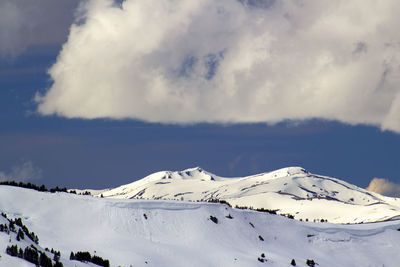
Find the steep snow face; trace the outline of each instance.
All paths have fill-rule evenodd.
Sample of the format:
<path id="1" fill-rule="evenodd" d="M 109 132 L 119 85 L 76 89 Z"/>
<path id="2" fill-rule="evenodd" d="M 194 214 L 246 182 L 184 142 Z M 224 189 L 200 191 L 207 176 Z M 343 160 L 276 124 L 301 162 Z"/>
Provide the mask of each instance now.
<path id="1" fill-rule="evenodd" d="M 293 258 L 299 266 L 306 266 L 306 259 L 314 260 L 320 266 L 380 266 L 397 267 L 400 260 L 400 242 L 399 221 L 393 221 L 370 224 L 344 225 L 325 223 L 302 222 L 271 214 L 246 210 L 234 209 L 222 204 L 159 200 L 145 200 L 101 198 L 62 193 L 43 193 L 25 189 L 6 186 L 0 186 L 0 212 L 6 212 L 10 218 L 21 217 L 25 225 L 39 237 L 39 244 L 41 248 L 48 247 L 61 251 L 61 260 L 64 266 L 97 266 L 68 260 L 71 251 L 86 251 L 110 260 L 111 266 L 220 266 L 289 266 Z M 6 246 L 11 243 L 30 245 L 15 240 L 15 235 L 9 236 L 0 231 L 0 266 L 33 266 L 19 259 L 10 257 L 4 253 Z M 266 175 L 270 182 L 278 178 Z M 259 262 L 258 258 L 264 259 L 264 263 Z M 0 223 L 4 223 L 4 219 L 0 219 Z M 222 181 L 212 181 L 218 183 Z"/>
<path id="2" fill-rule="evenodd" d="M 318 220 L 322 219 L 337 223 L 355 223 L 384 221 L 399 218 L 400 214 L 400 199 L 385 197 L 350 184 L 338 179 L 325 176 L 311 174 L 302 167 L 293 167 L 285 168 L 271 172 L 244 177 L 232 178 L 222 178 L 198 167 L 176 172 L 167 171 L 155 173 L 135 182 L 109 190 L 93 191 L 94 195 L 111 198 L 130 199 L 135 198 L 158 199 L 173 199 L 193 201 L 206 201 L 212 199 L 226 200 L 233 205 L 270 209 L 277 209 L 279 213 L 288 213 L 294 215 L 298 219 Z"/>

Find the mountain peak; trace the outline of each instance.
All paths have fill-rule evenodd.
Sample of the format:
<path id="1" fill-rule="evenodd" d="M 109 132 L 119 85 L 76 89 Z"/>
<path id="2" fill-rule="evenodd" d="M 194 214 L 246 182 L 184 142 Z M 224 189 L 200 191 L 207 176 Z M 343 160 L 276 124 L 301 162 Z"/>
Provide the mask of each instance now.
<path id="1" fill-rule="evenodd" d="M 200 167 L 195 167 L 193 168 L 189 168 L 181 171 L 171 172 L 169 173 L 171 178 L 172 178 L 185 179 L 183 180 L 189 179 L 202 180 L 215 181 L 215 175 L 204 170 Z"/>
<path id="2" fill-rule="evenodd" d="M 252 175 L 254 176 L 267 175 L 267 177 L 275 178 L 279 178 L 283 177 L 300 175 L 303 176 L 311 174 L 305 169 L 306 168 L 295 166 L 291 167 L 287 167 L 276 170 L 269 172 L 256 175 Z"/>
<path id="3" fill-rule="evenodd" d="M 293 166 L 295 167 L 291 167 L 283 168 L 287 171 L 288 175 L 303 174 L 309 174 L 309 173 L 305 168 L 298 166 Z"/>
<path id="4" fill-rule="evenodd" d="M 196 166 L 196 167 L 185 169 L 187 170 L 200 171 L 202 171 L 202 168 L 200 166 Z"/>
<path id="5" fill-rule="evenodd" d="M 198 165 L 197 167 L 189 168 L 181 171 L 181 172 L 190 173 L 197 173 L 205 171 L 200 167 Z"/>

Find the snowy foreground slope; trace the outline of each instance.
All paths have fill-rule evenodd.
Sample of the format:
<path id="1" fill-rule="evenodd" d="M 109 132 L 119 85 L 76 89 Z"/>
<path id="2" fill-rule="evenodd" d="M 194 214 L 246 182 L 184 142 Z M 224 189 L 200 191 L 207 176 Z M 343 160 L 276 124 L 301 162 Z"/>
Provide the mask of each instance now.
<path id="1" fill-rule="evenodd" d="M 373 222 L 400 219 L 400 199 L 387 197 L 368 191 L 335 178 L 312 174 L 299 167 L 290 167 L 275 171 L 241 178 L 223 178 L 198 168 L 194 168 L 176 172 L 166 171 L 155 173 L 135 182 L 112 189 L 96 191 L 91 192 L 96 195 L 112 198 L 127 199 L 139 198 L 150 199 L 180 199 L 194 201 L 214 199 L 226 200 L 233 205 L 279 210 L 278 213 L 286 213 L 294 215 L 296 219 L 318 220 L 322 219 L 337 223 L 352 223 Z"/>
<path id="2" fill-rule="evenodd" d="M 289 266 L 293 258 L 299 266 L 306 266 L 306 259 L 311 259 L 322 266 L 400 266 L 400 221 L 396 220 L 376 223 L 349 225 L 325 223 L 302 222 L 277 215 L 247 210 L 233 209 L 223 204 L 160 200 L 147 200 L 100 198 L 63 193 L 46 193 L 9 186 L 0 186 L 0 211 L 7 213 L 9 218 L 21 217 L 25 225 L 39 237 L 39 246 L 61 250 L 61 262 L 66 266 L 97 266 L 69 260 L 70 251 L 87 251 L 110 260 L 112 266 L 278 266 Z M 14 236 L 0 232 L 0 266 L 34 266 L 19 259 L 5 255 L 5 247 L 11 244 L 29 245 L 28 240 L 16 241 Z M 263 252 L 267 261 L 262 263 L 258 259 Z M 218 220 L 215 224 L 210 216 L 214 216 Z M 5 222 L 5 218 L 0 217 L 0 224 Z"/>

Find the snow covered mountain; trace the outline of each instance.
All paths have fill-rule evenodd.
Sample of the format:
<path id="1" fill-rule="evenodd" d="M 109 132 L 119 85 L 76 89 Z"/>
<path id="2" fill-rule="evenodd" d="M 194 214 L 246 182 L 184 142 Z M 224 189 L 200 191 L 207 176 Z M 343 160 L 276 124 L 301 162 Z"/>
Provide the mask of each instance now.
<path id="1" fill-rule="evenodd" d="M 357 223 L 374 222 L 400 219 L 400 199 L 387 197 L 363 189 L 335 178 L 312 174 L 300 167 L 290 167 L 271 172 L 238 178 L 222 178 L 198 167 L 175 172 L 165 171 L 155 173 L 135 182 L 112 189 L 100 190 L 89 190 L 95 195 L 107 198 L 130 199 L 142 198 L 147 199 L 154 199 L 196 201 L 206 201 L 212 199 L 225 200 L 234 206 L 243 206 L 276 210 L 282 214 L 292 214 L 296 219 L 309 220 L 325 220 L 336 223 Z"/>
<path id="2" fill-rule="evenodd" d="M 11 219 L 22 218 L 22 222 L 40 238 L 38 244 L 34 243 L 26 238 L 18 241 L 15 233 L 0 232 L 0 266 L 35 266 L 19 258 L 9 256 L 5 252 L 7 246 L 16 245 L 21 249 L 33 245 L 42 253 L 46 247 L 61 251 L 60 261 L 65 267 L 80 266 L 99 266 L 94 264 L 68 259 L 71 251 L 85 251 L 109 260 L 112 266 L 191 266 L 195 267 L 199 266 L 291 266 L 292 262 L 299 266 L 312 266 L 315 262 L 319 267 L 368 266 L 398 267 L 400 260 L 400 221 L 391 221 L 368 224 L 358 224 L 346 225 L 326 223 L 303 222 L 263 212 L 235 209 L 223 204 L 164 200 L 122 199 L 102 198 L 64 193 L 37 192 L 33 190 L 1 185 L 0 190 L 0 211 Z M 302 175 L 294 169 L 288 169 L 274 174 L 278 175 L 292 171 L 288 176 L 293 178 Z M 205 174 L 194 179 L 223 181 L 216 177 Z M 10 223 L 6 218 L 0 216 L 0 224 Z M 161 181 L 170 181 L 178 177 L 172 176 Z M 158 181 L 157 175 L 146 180 Z M 192 179 L 188 173 L 184 178 Z"/>

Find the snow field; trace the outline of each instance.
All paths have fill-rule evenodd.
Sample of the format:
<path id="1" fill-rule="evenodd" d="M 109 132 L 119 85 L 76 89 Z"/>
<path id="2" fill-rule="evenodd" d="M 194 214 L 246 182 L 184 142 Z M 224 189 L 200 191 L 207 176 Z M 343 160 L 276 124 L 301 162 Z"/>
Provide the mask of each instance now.
<path id="1" fill-rule="evenodd" d="M 111 266 L 289 266 L 291 259 L 295 259 L 298 266 L 306 266 L 305 259 L 312 259 L 321 266 L 399 266 L 400 258 L 400 222 L 396 221 L 366 224 L 346 225 L 323 223 L 302 222 L 271 214 L 246 210 L 233 209 L 222 204 L 156 200 L 135 200 L 100 198 L 62 193 L 42 193 L 31 190 L 0 185 L 0 211 L 7 213 L 9 217 L 22 217 L 24 224 L 38 235 L 41 247 L 48 247 L 61 251 L 61 260 L 65 266 L 89 266 L 82 263 L 67 260 L 71 251 L 86 251 L 110 260 Z M 20 260 L 3 254 L 9 240 L 0 233 L 0 264 L 18 264 L 9 266 L 24 266 Z M 268 262 L 262 263 L 256 259 L 264 252 Z M 210 220 L 211 215 L 218 219 L 218 225 Z M 259 235 L 265 240 L 260 241 Z M 234 217 L 229 220 L 228 215 Z"/>

